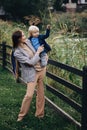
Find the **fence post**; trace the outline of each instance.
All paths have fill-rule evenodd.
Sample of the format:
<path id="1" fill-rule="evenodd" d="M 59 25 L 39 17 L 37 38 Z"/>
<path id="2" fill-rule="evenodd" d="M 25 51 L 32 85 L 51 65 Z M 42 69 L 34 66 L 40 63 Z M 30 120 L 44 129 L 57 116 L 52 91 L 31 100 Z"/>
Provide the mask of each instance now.
<path id="1" fill-rule="evenodd" d="M 81 125 L 81 130 L 87 130 L 87 66 L 84 66 L 83 69 L 83 88 L 82 92 L 83 90 L 82 95 L 82 118 L 81 122 L 82 126 Z"/>
<path id="2" fill-rule="evenodd" d="M 2 45 L 3 56 L 3 60 L 2 63 L 4 69 L 6 65 L 6 42 L 3 42 Z"/>

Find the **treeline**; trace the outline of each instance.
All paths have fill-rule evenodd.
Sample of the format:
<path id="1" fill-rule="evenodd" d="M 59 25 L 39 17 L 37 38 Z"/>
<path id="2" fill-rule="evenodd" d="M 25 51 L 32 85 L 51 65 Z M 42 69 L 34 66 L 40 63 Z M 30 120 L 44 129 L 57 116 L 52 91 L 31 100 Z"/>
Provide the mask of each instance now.
<path id="1" fill-rule="evenodd" d="M 24 17 L 24 16 L 32 14 L 32 15 L 36 15 L 36 13 L 39 17 L 41 14 L 42 13 L 43 13 L 47 11 L 48 4 L 48 0 L 43 1 L 45 0 L 0 0 L 0 6 L 2 6 L 6 13 L 11 16 L 15 18 L 15 17 L 18 18 L 16 17 L 20 18 Z"/>
<path id="2" fill-rule="evenodd" d="M 43 13 L 48 14 L 48 7 L 50 2 L 50 6 L 53 6 L 53 9 L 58 11 L 61 10 L 61 11 L 63 10 L 62 7 L 63 3 L 65 4 L 69 2 L 69 0 L 0 0 L 0 7 L 3 7 L 4 11 L 5 11 L 7 16 L 13 17 L 14 19 L 17 18 L 15 19 L 19 18 L 18 19 L 25 17 L 24 16 L 32 15 L 30 14 L 35 15 L 42 16 Z M 76 2 L 76 4 L 78 0 L 71 0 L 72 2 Z"/>

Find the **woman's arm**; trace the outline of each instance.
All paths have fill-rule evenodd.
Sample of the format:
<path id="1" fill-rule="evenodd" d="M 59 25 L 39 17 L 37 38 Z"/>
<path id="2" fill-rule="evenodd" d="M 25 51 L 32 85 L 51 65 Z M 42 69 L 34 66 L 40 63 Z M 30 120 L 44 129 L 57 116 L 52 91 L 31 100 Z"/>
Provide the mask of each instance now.
<path id="1" fill-rule="evenodd" d="M 43 51 L 44 47 L 39 47 L 37 51 L 33 57 L 34 58 L 30 58 L 22 53 L 21 51 L 17 49 L 16 51 L 15 49 L 14 55 L 19 62 L 21 63 L 30 64 L 28 65 L 33 65 L 34 66 L 40 59 L 39 54 Z"/>
<path id="2" fill-rule="evenodd" d="M 23 63 L 31 65 L 35 65 L 40 59 L 39 54 L 36 53 L 34 57 L 30 59 L 29 57 L 25 55 L 21 52 L 17 50 L 17 51 L 14 52 L 14 55 L 17 60 L 21 63 Z"/>

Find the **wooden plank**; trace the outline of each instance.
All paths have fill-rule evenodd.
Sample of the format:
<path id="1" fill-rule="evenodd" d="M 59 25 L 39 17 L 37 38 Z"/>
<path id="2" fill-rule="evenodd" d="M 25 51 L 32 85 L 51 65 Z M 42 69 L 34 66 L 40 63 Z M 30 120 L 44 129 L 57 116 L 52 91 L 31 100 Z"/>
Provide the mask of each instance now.
<path id="1" fill-rule="evenodd" d="M 6 45 L 7 48 L 12 49 L 12 46 Z"/>
<path id="2" fill-rule="evenodd" d="M 0 44 L 0 47 L 4 45 L 2 44 Z"/>
<path id="3" fill-rule="evenodd" d="M 0 63 L 0 66 L 2 66 L 2 63 Z"/>
<path id="4" fill-rule="evenodd" d="M 6 69 L 12 73 L 13 73 L 12 69 L 7 66 L 5 66 Z"/>
<path id="5" fill-rule="evenodd" d="M 51 86 L 50 86 L 46 84 L 46 86 L 47 90 L 59 97 L 59 98 L 67 103 L 71 106 L 77 111 L 81 113 L 82 111 L 82 106 L 76 102 L 65 95 L 56 89 Z"/>
<path id="6" fill-rule="evenodd" d="M 1 58 L 0 56 L 0 60 L 3 60 L 2 56 Z"/>
<path id="7" fill-rule="evenodd" d="M 0 50 L 0 54 L 1 53 L 4 51 Z"/>
<path id="8" fill-rule="evenodd" d="M 83 69 L 84 76 L 83 77 L 83 89 L 82 102 L 82 122 L 81 120 L 82 125 L 82 129 L 80 130 L 87 130 L 87 66 L 84 66 Z"/>
<path id="9" fill-rule="evenodd" d="M 77 93 L 82 95 L 82 89 L 76 85 L 71 83 L 60 77 L 53 74 L 49 72 L 46 72 L 46 76 L 54 80 L 67 87 L 74 91 L 78 92 Z"/>
<path id="10" fill-rule="evenodd" d="M 50 64 L 60 68 L 68 71 L 80 76 L 83 76 L 83 72 L 80 70 L 70 66 L 56 61 L 49 59 L 48 62 Z"/>
<path id="11" fill-rule="evenodd" d="M 11 54 L 7 53 L 5 54 L 10 57 L 11 57 Z"/>
<path id="12" fill-rule="evenodd" d="M 67 119 L 75 125 L 76 125 L 80 130 L 81 126 L 80 122 L 77 121 L 71 116 L 60 108 L 49 99 L 46 97 L 45 96 L 46 102 L 54 111 L 55 111 L 62 116 Z"/>
<path id="13" fill-rule="evenodd" d="M 8 61 L 10 60 L 6 60 L 6 64 L 7 62 L 10 66 L 11 64 L 12 63 Z"/>

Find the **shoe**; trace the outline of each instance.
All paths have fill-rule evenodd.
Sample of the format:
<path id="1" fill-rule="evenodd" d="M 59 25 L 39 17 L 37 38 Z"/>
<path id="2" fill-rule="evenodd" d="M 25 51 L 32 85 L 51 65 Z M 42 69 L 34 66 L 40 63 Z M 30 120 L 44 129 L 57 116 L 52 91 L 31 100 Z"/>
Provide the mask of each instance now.
<path id="1" fill-rule="evenodd" d="M 41 119 L 45 116 L 37 116 L 37 118 Z"/>
<path id="2" fill-rule="evenodd" d="M 17 122 L 19 122 L 23 120 L 23 117 L 19 117 L 17 120 Z"/>
<path id="3" fill-rule="evenodd" d="M 41 116 L 37 115 L 39 116 L 34 116 L 40 119 L 41 119 L 45 116 L 43 115 L 39 115 Z"/>

